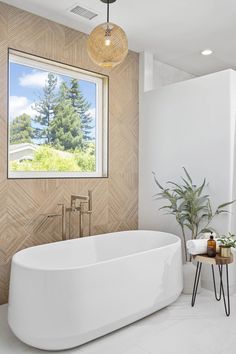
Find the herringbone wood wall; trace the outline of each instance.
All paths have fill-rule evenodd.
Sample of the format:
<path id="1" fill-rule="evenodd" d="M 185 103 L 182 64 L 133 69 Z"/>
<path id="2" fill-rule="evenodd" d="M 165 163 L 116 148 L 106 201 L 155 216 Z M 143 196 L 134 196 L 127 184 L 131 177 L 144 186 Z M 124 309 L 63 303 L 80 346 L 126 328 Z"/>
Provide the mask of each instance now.
<path id="1" fill-rule="evenodd" d="M 71 194 L 86 193 L 88 189 L 92 189 L 94 198 L 93 209 L 93 234 L 137 228 L 138 210 L 138 54 L 130 51 L 126 60 L 119 66 L 111 71 L 101 70 L 89 60 L 86 50 L 86 35 L 66 27 L 0 2 L 0 303 L 6 302 L 8 297 L 9 276 L 11 257 L 16 251 L 29 246 L 60 240 L 61 235 L 59 218 L 47 223 L 40 231 L 35 231 L 40 218 L 40 214 L 55 211 L 57 203 L 64 202 L 68 204 Z M 7 180 L 7 55 L 8 47 L 80 67 L 90 70 L 99 71 L 110 76 L 109 99 L 110 97 L 109 118 L 109 179 L 39 180 Z"/>

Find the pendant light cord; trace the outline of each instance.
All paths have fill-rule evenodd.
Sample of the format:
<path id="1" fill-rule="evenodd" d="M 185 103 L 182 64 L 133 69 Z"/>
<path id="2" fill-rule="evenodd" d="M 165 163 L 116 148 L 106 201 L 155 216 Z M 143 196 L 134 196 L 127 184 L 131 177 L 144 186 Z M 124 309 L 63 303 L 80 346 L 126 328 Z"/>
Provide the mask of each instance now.
<path id="1" fill-rule="evenodd" d="M 109 0 L 107 2 L 107 23 L 109 23 Z"/>

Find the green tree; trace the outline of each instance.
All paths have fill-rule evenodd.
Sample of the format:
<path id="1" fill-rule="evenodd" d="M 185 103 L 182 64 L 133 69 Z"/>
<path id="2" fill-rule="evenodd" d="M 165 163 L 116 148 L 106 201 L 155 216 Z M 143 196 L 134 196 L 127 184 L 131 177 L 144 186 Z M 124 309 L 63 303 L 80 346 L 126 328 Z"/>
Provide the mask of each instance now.
<path id="1" fill-rule="evenodd" d="M 49 129 L 51 121 L 53 120 L 55 112 L 55 108 L 57 103 L 56 89 L 57 83 L 57 77 L 52 73 L 48 73 L 48 76 L 45 85 L 43 89 L 43 95 L 38 102 L 35 103 L 34 108 L 38 113 L 35 119 L 36 124 L 35 133 L 35 138 L 42 139 L 45 143 L 50 144 L 51 142 L 50 129 Z"/>
<path id="2" fill-rule="evenodd" d="M 82 93 L 79 88 L 79 83 L 77 79 L 71 79 L 69 91 L 69 98 L 71 99 L 72 105 L 78 114 L 79 114 L 81 122 L 81 128 L 83 132 L 83 141 L 87 141 L 91 140 L 91 131 L 93 128 L 93 118 L 89 112 L 88 112 L 91 105 L 84 97 Z"/>
<path id="3" fill-rule="evenodd" d="M 15 118 L 10 124 L 10 144 L 29 143 L 31 143 L 33 138 L 33 129 L 31 125 L 31 117 L 25 113 Z"/>
<path id="4" fill-rule="evenodd" d="M 58 97 L 58 103 L 55 109 L 55 114 L 53 120 L 50 121 L 50 125 L 49 129 L 51 145 L 57 149 L 64 150 L 74 150 L 78 148 L 82 148 L 83 144 L 83 134 L 81 128 L 81 123 L 79 114 L 75 110 L 71 103 L 71 101 L 68 97 L 68 88 L 65 82 L 60 85 L 60 89 Z"/>

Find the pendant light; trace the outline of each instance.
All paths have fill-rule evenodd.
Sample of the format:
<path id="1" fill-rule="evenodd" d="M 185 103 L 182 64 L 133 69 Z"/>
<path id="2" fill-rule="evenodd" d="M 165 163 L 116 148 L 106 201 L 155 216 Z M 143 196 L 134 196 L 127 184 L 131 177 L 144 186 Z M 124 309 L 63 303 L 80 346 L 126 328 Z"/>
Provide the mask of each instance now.
<path id="1" fill-rule="evenodd" d="M 128 51 L 128 42 L 127 37 L 125 33 L 122 28 L 110 22 L 109 17 L 109 5 L 117 0 L 99 0 L 107 4 L 107 22 L 99 25 L 93 29 L 91 33 L 88 38 L 87 47 L 88 53 L 93 62 L 97 64 L 102 67 L 108 68 L 112 68 L 119 64 L 124 60 L 127 55 Z"/>

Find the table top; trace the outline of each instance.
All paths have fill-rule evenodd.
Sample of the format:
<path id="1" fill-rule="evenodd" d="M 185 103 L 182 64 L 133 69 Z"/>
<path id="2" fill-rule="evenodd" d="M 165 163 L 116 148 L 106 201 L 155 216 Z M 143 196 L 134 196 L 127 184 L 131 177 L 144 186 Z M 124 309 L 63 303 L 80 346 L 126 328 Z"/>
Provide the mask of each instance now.
<path id="1" fill-rule="evenodd" d="M 232 253 L 230 257 L 222 257 L 218 254 L 217 253 L 216 257 L 209 257 L 208 255 L 202 254 L 201 255 L 197 255 L 193 256 L 193 259 L 198 262 L 214 265 L 224 265 L 228 264 L 233 263 L 234 259 Z"/>

